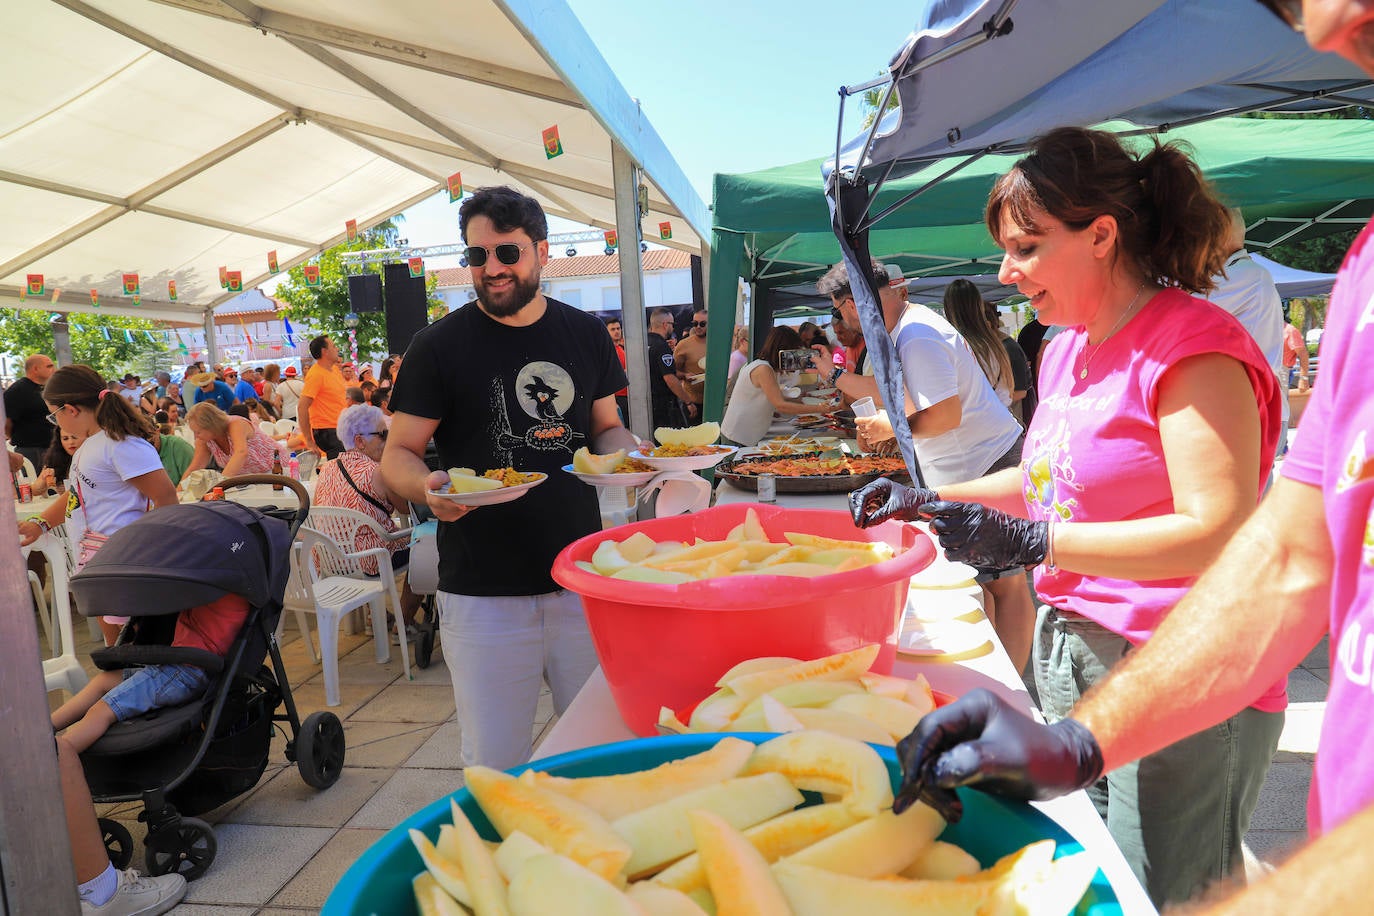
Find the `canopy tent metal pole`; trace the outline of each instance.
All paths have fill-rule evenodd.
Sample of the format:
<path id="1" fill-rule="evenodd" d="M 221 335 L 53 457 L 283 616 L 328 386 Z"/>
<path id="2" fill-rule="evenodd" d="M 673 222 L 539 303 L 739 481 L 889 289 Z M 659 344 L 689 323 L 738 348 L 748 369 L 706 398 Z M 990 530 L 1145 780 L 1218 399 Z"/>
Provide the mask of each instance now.
<path id="1" fill-rule="evenodd" d="M 7 611 L 0 615 L 0 694 L 5 705 L 0 719 L 5 732 L 0 744 L 0 771 L 5 786 L 0 793 L 0 913 L 18 915 L 36 912 L 75 916 L 80 909 L 59 780 L 56 748 L 50 721 L 37 634 L 26 572 L 18 543 L 17 522 L 12 501 L 6 500 L 12 511 L 0 514 L 0 599 Z"/>
<path id="2" fill-rule="evenodd" d="M 643 291 L 638 193 L 639 171 L 626 150 L 616 141 L 611 140 L 611 151 L 617 232 L 619 240 L 618 255 L 620 282 L 622 323 L 629 388 L 630 417 L 626 418 L 628 427 L 642 439 L 651 439 L 650 381 L 647 348 L 647 331 Z"/>
<path id="3" fill-rule="evenodd" d="M 216 337 L 213 308 L 208 308 L 204 313 L 203 323 L 206 343 L 206 365 L 213 366 L 218 359 L 218 349 Z"/>
<path id="4" fill-rule="evenodd" d="M 51 323 L 51 327 L 54 337 L 54 360 L 60 366 L 72 365 L 75 361 L 72 353 L 68 316 L 60 313 Z"/>
<path id="5" fill-rule="evenodd" d="M 733 329 L 739 301 L 739 278 L 744 259 L 743 239 L 740 235 L 717 230 L 712 233 L 707 291 L 708 324 L 706 381 L 703 395 L 702 420 L 718 422 L 723 418 L 729 359 L 733 337 Z"/>

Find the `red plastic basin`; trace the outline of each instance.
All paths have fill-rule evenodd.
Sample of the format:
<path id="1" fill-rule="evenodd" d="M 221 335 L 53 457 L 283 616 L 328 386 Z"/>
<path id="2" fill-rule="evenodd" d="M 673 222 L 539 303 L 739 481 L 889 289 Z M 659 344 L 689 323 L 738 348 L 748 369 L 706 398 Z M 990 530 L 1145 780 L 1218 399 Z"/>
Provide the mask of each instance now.
<path id="1" fill-rule="evenodd" d="M 928 566 L 936 553 L 931 540 L 914 527 L 893 521 L 866 530 L 857 529 L 846 512 L 787 508 L 766 505 L 731 504 L 692 514 L 625 525 L 583 537 L 562 550 L 553 564 L 552 577 L 562 586 L 581 595 L 598 657 L 623 720 L 637 735 L 653 735 L 661 706 L 684 710 L 715 689 L 715 681 L 735 663 L 761 656 L 788 656 L 808 660 L 878 642 L 883 645 L 872 671 L 889 674 L 895 657 L 898 630 L 911 576 Z M 840 539 L 889 542 L 898 552 L 894 558 L 865 568 L 808 579 L 784 576 L 736 576 L 702 580 L 674 586 L 611 579 L 576 568 L 575 561 L 589 561 L 602 540 L 622 541 L 639 530 L 656 541 L 721 540 L 753 508 L 770 540 L 783 541 L 784 532 L 802 532 Z"/>

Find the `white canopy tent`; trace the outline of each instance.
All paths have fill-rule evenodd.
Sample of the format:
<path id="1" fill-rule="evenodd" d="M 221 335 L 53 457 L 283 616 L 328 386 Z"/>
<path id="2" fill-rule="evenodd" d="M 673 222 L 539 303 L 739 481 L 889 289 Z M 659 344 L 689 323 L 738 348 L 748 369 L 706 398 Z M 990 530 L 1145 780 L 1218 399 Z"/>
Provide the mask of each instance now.
<path id="1" fill-rule="evenodd" d="M 447 176 L 460 171 L 465 188 L 507 183 L 540 199 L 549 213 L 629 235 L 617 222 L 613 145 L 642 170 L 647 207 L 636 222 L 657 241 L 659 222 L 672 223 L 671 246 L 698 253 L 710 221 L 704 206 L 633 99 L 627 95 L 566 5 L 546 0 L 473 0 L 454 6 L 427 0 L 268 0 L 9 0 L 0 12 L 9 47 L 0 67 L 0 208 L 12 216 L 0 230 L 0 304 L 197 322 L 232 294 L 220 286 L 219 268 L 241 271 L 245 289 L 268 278 L 267 253 L 275 250 L 283 270 L 344 239 L 346 220 L 372 225 L 447 187 Z M 28 303 L 18 297 L 27 273 L 43 273 L 49 294 Z M 140 306 L 123 294 L 121 274 L 137 272 L 143 289 Z M 540 132 L 556 125 L 564 153 L 548 159 Z M 176 281 L 177 302 L 169 301 L 168 281 Z"/>
<path id="2" fill-rule="evenodd" d="M 1314 272 L 1288 266 L 1252 252 L 1249 257 L 1270 273 L 1280 294 L 1285 298 L 1304 296 L 1319 296 L 1329 294 L 1335 282 L 1336 274 Z"/>

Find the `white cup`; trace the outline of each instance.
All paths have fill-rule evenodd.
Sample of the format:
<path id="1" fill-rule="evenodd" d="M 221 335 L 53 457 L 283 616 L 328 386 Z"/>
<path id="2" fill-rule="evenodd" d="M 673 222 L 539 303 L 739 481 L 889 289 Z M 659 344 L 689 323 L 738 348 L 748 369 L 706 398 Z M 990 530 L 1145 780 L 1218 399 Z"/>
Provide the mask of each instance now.
<path id="1" fill-rule="evenodd" d="M 864 418 L 876 416 L 878 412 L 872 397 L 866 397 L 853 402 L 852 409 L 856 418 Z"/>

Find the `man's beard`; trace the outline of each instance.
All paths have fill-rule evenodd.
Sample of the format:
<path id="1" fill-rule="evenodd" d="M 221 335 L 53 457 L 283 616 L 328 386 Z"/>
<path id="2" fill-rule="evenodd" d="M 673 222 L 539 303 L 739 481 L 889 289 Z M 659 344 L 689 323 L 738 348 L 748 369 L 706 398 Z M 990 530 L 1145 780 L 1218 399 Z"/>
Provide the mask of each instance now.
<path id="1" fill-rule="evenodd" d="M 486 288 L 484 279 L 482 283 L 476 285 L 477 296 L 488 313 L 495 317 L 509 317 L 517 314 L 536 297 L 539 291 L 539 276 L 534 276 L 525 281 L 517 276 L 513 278 L 512 286 L 497 296 L 492 296 Z"/>

